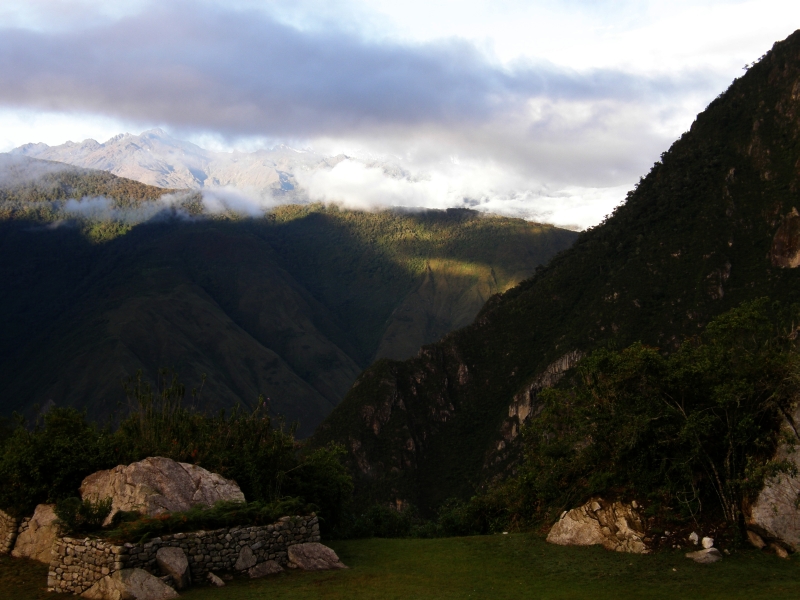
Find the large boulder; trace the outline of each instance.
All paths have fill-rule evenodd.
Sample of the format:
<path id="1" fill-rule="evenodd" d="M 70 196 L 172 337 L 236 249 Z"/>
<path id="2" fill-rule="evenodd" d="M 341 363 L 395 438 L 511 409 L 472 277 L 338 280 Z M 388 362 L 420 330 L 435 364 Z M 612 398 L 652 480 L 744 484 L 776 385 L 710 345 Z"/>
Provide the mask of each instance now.
<path id="1" fill-rule="evenodd" d="M 191 585 L 191 574 L 188 559 L 183 549 L 179 547 L 160 547 L 156 554 L 156 561 L 159 568 L 162 573 L 171 577 L 177 590 L 181 590 L 185 589 Z"/>
<path id="2" fill-rule="evenodd" d="M 86 591 L 82 593 L 81 597 L 91 600 L 168 600 L 179 597 L 178 593 L 158 578 L 141 569 L 122 569 L 101 579 Z"/>
<path id="3" fill-rule="evenodd" d="M 245 497 L 235 482 L 197 466 L 161 457 L 151 457 L 126 466 L 122 465 L 87 476 L 80 485 L 81 498 L 94 500 L 111 497 L 112 509 L 105 524 L 110 522 L 114 514 L 119 511 L 136 511 L 150 516 L 169 512 L 184 511 L 197 504 L 208 507 L 219 501 L 230 501 L 245 502 Z"/>
<path id="4" fill-rule="evenodd" d="M 800 436 L 797 431 L 800 426 L 800 405 L 783 421 L 783 433 L 791 439 L 793 443 L 784 443 L 779 446 L 775 459 L 792 463 L 798 470 L 796 475 L 782 474 L 769 479 L 755 500 L 746 511 L 747 528 L 759 535 L 749 536 L 751 540 L 762 538 L 780 546 L 784 546 L 793 551 L 800 550 L 800 510 L 796 501 L 800 495 Z M 798 449 L 793 448 L 796 443 Z"/>
<path id="5" fill-rule="evenodd" d="M 618 502 L 608 503 L 599 498 L 594 498 L 584 505 L 564 513 L 551 529 L 547 537 L 548 542 L 560 545 L 600 545 L 610 550 L 642 554 L 650 553 L 644 541 L 645 532 L 644 522 L 638 512 L 637 505 Z"/>
<path id="6" fill-rule="evenodd" d="M 330 548 L 320 543 L 314 542 L 291 545 L 288 549 L 288 557 L 290 566 L 308 571 L 312 571 L 336 569 L 345 569 L 347 568 L 339 559 L 335 552 Z"/>
<path id="7" fill-rule="evenodd" d="M 48 504 L 40 504 L 35 509 L 34 515 L 27 524 L 27 528 L 18 535 L 11 555 L 18 558 L 27 558 L 48 564 L 51 560 L 51 550 L 53 543 L 58 536 L 58 520 L 54 510 L 54 505 Z"/>

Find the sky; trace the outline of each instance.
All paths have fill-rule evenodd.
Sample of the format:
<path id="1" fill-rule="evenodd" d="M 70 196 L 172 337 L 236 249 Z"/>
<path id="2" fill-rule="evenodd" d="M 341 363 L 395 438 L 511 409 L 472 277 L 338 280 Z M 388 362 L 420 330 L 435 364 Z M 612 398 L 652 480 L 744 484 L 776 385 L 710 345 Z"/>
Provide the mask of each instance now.
<path id="1" fill-rule="evenodd" d="M 754 61 L 800 25 L 800 3 L 781 0 L 639 0 L 492 0 L 326 0 L 261 1 L 147 0 L 4 0 L 0 5 L 0 152 L 30 142 L 61 143 L 92 138 L 102 142 L 120 132 L 136 133 L 156 127 L 214 150 L 250 150 L 282 143 L 319 152 L 395 161 L 414 175 L 411 182 L 392 181 L 352 163 L 312 182 L 317 196 L 363 206 L 391 202 L 439 207 L 465 205 L 492 212 L 583 228 L 598 224 L 703 109 Z"/>

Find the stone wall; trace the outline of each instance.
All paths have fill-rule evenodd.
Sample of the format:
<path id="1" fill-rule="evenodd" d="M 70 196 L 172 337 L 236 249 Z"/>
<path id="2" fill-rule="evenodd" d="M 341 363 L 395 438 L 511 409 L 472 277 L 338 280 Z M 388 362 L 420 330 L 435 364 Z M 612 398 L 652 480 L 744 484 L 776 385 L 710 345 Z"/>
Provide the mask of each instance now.
<path id="1" fill-rule="evenodd" d="M 8 554 L 13 549 L 20 525 L 19 519 L 10 515 L 0 509 L 0 554 Z"/>
<path id="2" fill-rule="evenodd" d="M 60 538 L 55 542 L 52 552 L 53 557 L 48 575 L 48 589 L 52 591 L 79 594 L 86 590 L 101 578 L 118 570 L 129 568 L 142 568 L 157 576 L 161 575 L 156 564 L 156 553 L 159 548 L 171 546 L 183 548 L 189 561 L 193 581 L 202 581 L 209 571 L 232 571 L 241 551 L 249 545 L 259 564 L 271 559 L 285 565 L 287 561 L 287 548 L 293 544 L 320 541 L 318 518 L 313 514 L 305 517 L 284 517 L 272 525 L 245 527 L 171 534 L 140 544 L 127 543 L 120 545 L 97 539 Z"/>

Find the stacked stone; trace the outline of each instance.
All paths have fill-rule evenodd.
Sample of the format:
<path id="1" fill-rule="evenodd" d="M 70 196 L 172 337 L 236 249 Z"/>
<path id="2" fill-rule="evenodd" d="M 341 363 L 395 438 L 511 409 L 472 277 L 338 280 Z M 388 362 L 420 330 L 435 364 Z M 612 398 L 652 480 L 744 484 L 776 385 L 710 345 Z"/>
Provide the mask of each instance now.
<path id="1" fill-rule="evenodd" d="M 13 548 L 16 538 L 19 532 L 20 523 L 18 519 L 1 510 L 0 511 L 0 554 L 9 554 Z"/>
<path id="2" fill-rule="evenodd" d="M 52 549 L 52 558 L 48 575 L 48 589 L 52 591 L 68 592 L 79 594 L 86 590 L 103 577 L 117 570 L 124 568 L 120 558 L 123 548 L 103 541 L 89 538 L 79 539 L 65 537 L 57 539 Z"/>
<path id="3" fill-rule="evenodd" d="M 58 539 L 53 548 L 53 559 L 48 577 L 48 590 L 80 594 L 101 578 L 117 570 L 129 568 L 140 568 L 159 576 L 155 554 L 162 547 L 181 547 L 189 560 L 193 580 L 201 582 L 210 571 L 233 571 L 239 555 L 248 546 L 256 559 L 256 564 L 270 560 L 283 564 L 287 564 L 287 548 L 294 544 L 320 541 L 318 518 L 313 514 L 305 517 L 284 517 L 274 524 L 264 526 L 240 527 L 168 535 L 140 544 L 115 545 L 101 540 L 64 538 Z"/>

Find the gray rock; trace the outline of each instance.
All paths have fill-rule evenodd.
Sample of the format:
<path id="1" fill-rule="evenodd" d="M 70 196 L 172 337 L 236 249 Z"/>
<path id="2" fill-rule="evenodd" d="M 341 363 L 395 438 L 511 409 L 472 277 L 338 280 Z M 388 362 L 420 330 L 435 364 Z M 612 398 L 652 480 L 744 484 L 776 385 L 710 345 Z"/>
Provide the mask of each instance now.
<path id="1" fill-rule="evenodd" d="M 225 587 L 225 582 L 221 578 L 212 572 L 207 572 L 207 578 L 210 584 L 217 587 Z"/>
<path id="2" fill-rule="evenodd" d="M 745 515 L 748 527 L 753 529 L 761 537 L 767 540 L 779 540 L 794 551 L 800 550 L 800 509 L 797 505 L 796 501 L 800 492 L 800 453 L 792 445 L 800 443 L 800 436 L 794 425 L 785 419 L 782 428 L 782 433 L 792 438 L 793 444 L 781 444 L 774 458 L 779 461 L 787 461 L 799 469 L 797 475 L 781 474 L 769 479 Z M 791 415 L 794 424 L 800 424 L 800 404 Z"/>
<path id="3" fill-rule="evenodd" d="M 29 522 L 28 528 L 17 536 L 14 548 L 11 553 L 16 558 L 28 558 L 49 564 L 51 560 L 51 550 L 53 543 L 58 536 L 58 520 L 54 510 L 54 505 L 48 504 L 40 504 L 36 508 L 33 516 Z"/>
<path id="4" fill-rule="evenodd" d="M 123 569 L 103 578 L 83 593 L 81 597 L 91 600 L 169 600 L 179 597 L 176 591 L 164 583 L 158 578 L 141 569 Z"/>
<path id="5" fill-rule="evenodd" d="M 183 590 L 187 588 L 191 585 L 191 574 L 188 559 L 184 551 L 178 547 L 160 547 L 156 553 L 156 560 L 160 570 L 166 575 L 170 576 L 177 590 Z"/>
<path id="6" fill-rule="evenodd" d="M 280 564 L 273 560 L 269 560 L 258 564 L 248 570 L 247 573 L 250 578 L 259 578 L 274 574 L 280 573 L 284 571 Z"/>
<path id="7" fill-rule="evenodd" d="M 715 548 L 708 548 L 702 550 L 686 553 L 686 557 L 691 559 L 700 564 L 710 564 L 723 559 L 722 554 Z"/>
<path id="8" fill-rule="evenodd" d="M 210 507 L 218 501 L 245 501 L 244 495 L 236 483 L 195 465 L 180 463 L 164 457 L 151 457 L 126 466 L 121 465 L 109 470 L 100 471 L 86 477 L 80 487 L 81 498 L 95 500 L 110 497 L 112 501 L 112 511 L 105 523 L 109 522 L 117 511 L 136 511 L 151 516 L 169 512 L 184 511 L 195 505 Z"/>
<path id="9" fill-rule="evenodd" d="M 560 545 L 601 545 L 610 550 L 642 554 L 650 552 L 643 540 L 645 536 L 644 524 L 637 510 L 628 505 L 619 502 L 607 503 L 598 498 L 590 500 L 582 506 L 564 513 L 551 529 L 547 537 L 548 542 Z"/>
<path id="10" fill-rule="evenodd" d="M 253 552 L 249 546 L 244 546 L 239 553 L 237 560 L 234 567 L 237 571 L 241 571 L 249 569 L 256 564 L 257 560 Z"/>
<path id="11" fill-rule="evenodd" d="M 288 555 L 290 566 L 294 565 L 297 568 L 308 571 L 326 570 L 333 569 L 343 569 L 348 568 L 339 559 L 335 552 L 330 548 L 318 542 L 311 542 L 292 545 L 288 549 Z"/>

